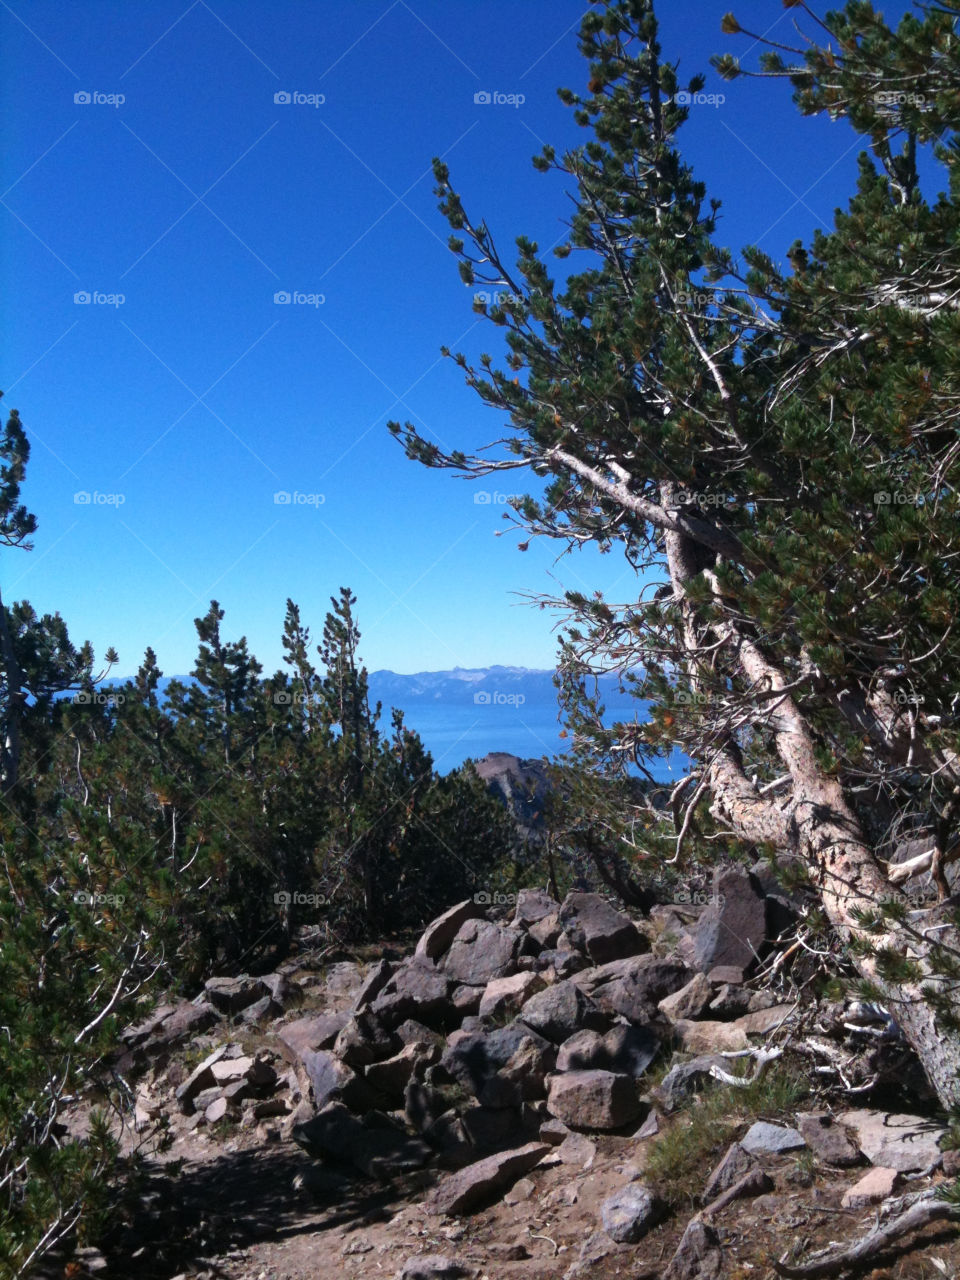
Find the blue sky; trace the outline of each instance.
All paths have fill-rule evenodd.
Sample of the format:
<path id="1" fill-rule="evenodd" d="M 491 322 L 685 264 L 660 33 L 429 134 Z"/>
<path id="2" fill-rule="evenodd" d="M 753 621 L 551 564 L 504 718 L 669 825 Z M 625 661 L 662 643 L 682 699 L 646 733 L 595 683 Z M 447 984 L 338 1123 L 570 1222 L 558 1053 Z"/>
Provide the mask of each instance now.
<path id="1" fill-rule="evenodd" d="M 555 563 L 557 547 L 541 542 L 522 555 L 502 518 L 504 485 L 485 485 L 493 500 L 475 503 L 477 485 L 408 462 L 384 424 L 409 418 L 448 447 L 473 448 L 499 435 L 499 420 L 476 400 L 439 348 L 501 351 L 499 336 L 473 314 L 432 195 L 431 156 L 443 155 L 471 215 L 485 218 L 503 247 L 526 233 L 547 249 L 561 238 L 567 203 L 557 177 L 536 174 L 529 159 L 548 140 L 560 150 L 585 138 L 556 96 L 557 86 L 583 87 L 586 71 L 575 44 L 582 3 L 433 0 L 327 3 L 322 0 L 17 1 L 0 6 L 4 121 L 1 380 L 5 410 L 18 407 L 33 446 L 24 497 L 40 521 L 33 551 L 0 554 L 3 597 L 64 614 L 74 638 L 120 649 L 120 673 L 132 672 L 151 643 L 166 673 L 189 671 L 196 650 L 193 620 L 215 596 L 226 610 L 226 634 L 244 634 L 268 671 L 279 665 L 284 599 L 294 597 L 318 640 L 329 596 L 346 583 L 357 592 L 365 662 L 401 672 L 496 663 L 552 666 L 555 617 L 520 602 L 523 593 L 602 587 L 614 599 L 631 598 L 637 586 L 623 562 L 587 552 Z M 799 118 L 784 83 L 718 80 L 708 67 L 710 53 L 731 50 L 752 61 L 748 40 L 719 33 L 725 2 L 674 0 L 660 5 L 663 50 L 687 78 L 702 69 L 722 105 L 696 107 L 681 137 L 686 156 L 723 205 L 720 240 L 735 249 L 753 241 L 781 260 L 791 242 L 829 224 L 853 186 L 859 143 L 847 125 Z M 733 5 L 743 26 L 789 40 L 791 16 L 771 0 Z M 519 105 L 474 102 L 479 91 L 524 97 Z M 279 292 L 307 299 L 276 304 Z"/>

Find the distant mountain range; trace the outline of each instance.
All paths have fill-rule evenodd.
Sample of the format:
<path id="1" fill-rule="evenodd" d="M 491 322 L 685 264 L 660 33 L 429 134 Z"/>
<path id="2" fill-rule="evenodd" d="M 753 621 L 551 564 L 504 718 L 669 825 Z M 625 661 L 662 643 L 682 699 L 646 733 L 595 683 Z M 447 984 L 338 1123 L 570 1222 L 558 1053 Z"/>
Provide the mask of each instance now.
<path id="1" fill-rule="evenodd" d="M 494 665 L 482 668 L 455 668 L 443 671 L 400 674 L 387 670 L 379 670 L 369 674 L 369 688 L 371 700 L 406 710 L 427 702 L 451 706 L 486 705 L 556 707 L 558 694 L 553 671 L 512 666 Z M 599 684 L 604 698 L 619 700 L 616 677 L 604 677 Z"/>
<path id="2" fill-rule="evenodd" d="M 449 670 L 403 674 L 384 669 L 368 673 L 370 703 L 381 702 L 386 710 L 394 706 L 404 710 L 428 704 L 453 707 L 479 706 L 556 707 L 558 694 L 552 670 L 500 665 L 478 668 L 454 668 Z M 619 692 L 617 677 L 604 675 L 599 682 L 600 692 L 612 710 L 643 705 Z M 188 675 L 174 675 L 160 678 L 158 690 L 162 700 L 168 687 L 173 680 L 191 684 L 193 678 Z M 105 680 L 103 688 L 125 683 L 123 679 Z"/>

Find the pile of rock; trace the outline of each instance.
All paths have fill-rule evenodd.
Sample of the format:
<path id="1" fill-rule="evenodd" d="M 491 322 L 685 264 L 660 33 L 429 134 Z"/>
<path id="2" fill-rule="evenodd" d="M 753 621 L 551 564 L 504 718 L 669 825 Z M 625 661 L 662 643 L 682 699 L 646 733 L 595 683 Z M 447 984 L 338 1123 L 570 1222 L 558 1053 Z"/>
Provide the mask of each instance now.
<path id="1" fill-rule="evenodd" d="M 791 905 L 749 872 L 727 869 L 702 901 L 657 908 L 639 923 L 597 894 L 576 892 L 559 904 L 540 890 L 523 890 L 509 915 L 488 907 L 484 894 L 456 905 L 430 924 L 407 959 L 381 961 L 365 971 L 346 963 L 317 978 L 303 972 L 303 959 L 272 975 L 210 979 L 194 1002 L 162 1007 L 124 1034 L 124 1065 L 151 1064 L 174 1094 L 183 1127 L 260 1125 L 264 1139 L 289 1137 L 324 1160 L 378 1179 L 405 1177 L 429 1190 L 424 1208 L 434 1215 L 467 1215 L 499 1196 L 517 1195 L 535 1166 L 589 1165 L 597 1149 L 589 1133 L 645 1138 L 657 1132 L 657 1120 L 730 1063 L 720 1054 L 749 1048 L 792 1020 L 794 1009 L 747 985 L 751 973 L 783 926 Z M 713 1220 L 732 1201 L 771 1192 L 779 1163 L 804 1150 L 826 1167 L 873 1166 L 843 1197 L 849 1209 L 876 1203 L 894 1191 L 905 1172 L 927 1172 L 942 1160 L 939 1130 L 916 1118 L 858 1109 L 841 1115 L 799 1114 L 796 1128 L 757 1122 L 734 1143 L 704 1185 L 700 1206 L 665 1274 L 674 1280 L 719 1273 L 719 1243 Z M 664 1208 L 637 1172 L 602 1203 L 598 1233 L 586 1242 L 583 1260 L 567 1272 L 572 1280 L 608 1249 L 637 1242 L 660 1220 Z M 142 1087 L 137 1104 L 137 1129 L 152 1125 L 168 1101 Z M 653 1090 L 644 1079 L 652 1062 L 678 1048 L 687 1052 Z M 322 983 L 323 1009 L 288 1017 L 312 982 Z M 201 1057 L 189 1070 L 171 1051 L 188 1040 Z M 653 951 L 650 938 L 672 937 L 668 955 Z"/>
<path id="2" fill-rule="evenodd" d="M 475 1189 L 491 1195 L 576 1131 L 631 1133 L 644 1123 L 651 1107 L 641 1079 L 668 1040 L 699 1052 L 747 1047 L 751 1036 L 765 1036 L 792 1012 L 742 984 L 768 942 L 770 910 L 760 884 L 744 871 L 719 876 L 712 902 L 684 923 L 679 955 L 653 955 L 648 936 L 629 916 L 595 893 L 570 893 L 561 905 L 539 890 L 521 891 L 510 919 L 493 919 L 482 901 L 465 900 L 429 925 L 411 956 L 399 963 L 381 962 L 371 971 L 348 1012 L 300 1017 L 277 1030 L 277 1046 L 297 1078 L 301 1099 L 286 1129 L 308 1150 L 385 1177 L 429 1163 L 452 1172 L 435 1194 L 438 1213 L 476 1202 Z M 665 1105 L 684 1091 L 682 1083 L 669 1081 Z"/>

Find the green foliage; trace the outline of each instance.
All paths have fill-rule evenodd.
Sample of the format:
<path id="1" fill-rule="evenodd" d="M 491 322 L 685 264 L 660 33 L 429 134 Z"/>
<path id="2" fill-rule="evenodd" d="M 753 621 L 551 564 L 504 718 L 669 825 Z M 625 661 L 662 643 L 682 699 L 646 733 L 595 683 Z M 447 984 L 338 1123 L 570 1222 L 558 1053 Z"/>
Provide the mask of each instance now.
<path id="1" fill-rule="evenodd" d="M 557 836 L 590 858 L 611 887 L 633 893 L 644 861 L 677 869 L 728 856 L 735 841 L 801 853 L 843 931 L 859 934 L 848 951 L 890 1000 L 918 997 L 917 979 L 943 1028 L 958 1028 L 960 935 L 946 912 L 927 930 L 897 890 L 880 902 L 883 865 L 906 840 L 924 841 L 948 862 L 960 856 L 960 669 L 955 631 L 960 607 L 960 467 L 956 407 L 960 400 L 960 46 L 957 5 L 921 5 L 891 26 L 880 9 L 857 0 L 816 20 L 807 5 L 794 6 L 811 27 L 792 50 L 723 17 L 721 31 L 763 47 L 758 75 L 789 81 L 799 111 L 846 121 L 866 142 L 855 186 L 830 227 L 784 247 L 782 262 L 748 244 L 738 255 L 718 241 L 718 205 L 685 162 L 679 141 L 702 77 L 680 83 L 675 60 L 661 51 L 653 0 L 603 0 L 583 16 L 579 47 L 589 67 L 586 92 L 560 92 L 585 140 L 563 152 L 545 146 L 534 166 L 567 182 L 573 210 L 559 254 L 564 276 L 522 235 L 506 256 L 486 223 L 465 209 L 444 162 L 433 165 L 440 207 L 457 234 L 453 252 L 479 286 L 510 291 L 510 304 L 485 311 L 505 339 L 501 357 L 453 355 L 472 389 L 505 423 L 502 455 L 445 453 L 408 423 L 391 427 L 412 459 L 479 477 L 496 465 L 528 467 L 530 492 L 513 506 L 517 529 L 574 548 L 618 549 L 636 580 L 618 603 L 584 591 L 545 601 L 566 615 L 559 665 L 569 687 L 577 758 L 611 779 L 680 748 L 695 764 L 662 820 L 642 829 L 651 797 L 625 799 L 619 817 L 604 809 L 593 783 L 571 781 Z M 581 687 L 593 674 L 643 672 L 637 692 L 654 703 L 644 723 L 608 726 Z M 840 886 L 844 842 L 865 872 Z M 730 78 L 754 74 L 727 55 L 714 64 Z"/>
<path id="2" fill-rule="evenodd" d="M 744 1124 L 759 1119 L 774 1119 L 795 1107 L 809 1093 L 809 1084 L 800 1073 L 790 1067 L 769 1068 L 758 1079 L 744 1086 L 715 1085 L 695 1096 L 648 1145 L 644 1168 L 645 1179 L 669 1205 L 693 1207 L 703 1187 L 706 1175 Z"/>

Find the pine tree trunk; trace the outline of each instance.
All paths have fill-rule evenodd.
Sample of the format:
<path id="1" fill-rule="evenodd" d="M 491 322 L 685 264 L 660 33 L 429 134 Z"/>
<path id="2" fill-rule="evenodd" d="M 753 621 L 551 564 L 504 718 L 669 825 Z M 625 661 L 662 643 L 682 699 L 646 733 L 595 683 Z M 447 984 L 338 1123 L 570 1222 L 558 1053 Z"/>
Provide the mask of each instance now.
<path id="1" fill-rule="evenodd" d="M 763 842 L 800 856 L 808 867 L 831 925 L 844 940 L 862 939 L 870 944 L 867 955 L 852 954 L 859 974 L 880 988 L 891 1013 L 918 1057 L 943 1107 L 960 1104 L 960 1035 L 942 1031 L 920 985 L 937 986 L 937 977 L 930 957 L 935 945 L 960 947 L 956 929 L 942 927 L 941 912 L 932 911 L 916 932 L 892 921 L 882 934 L 867 933 L 857 919 L 857 910 L 875 912 L 883 901 L 902 897 L 881 870 L 839 782 L 824 771 L 817 758 L 814 735 L 789 692 L 765 699 L 763 714 L 774 734 L 777 751 L 790 777 L 791 788 L 774 799 L 762 795 L 745 774 L 735 741 L 720 747 L 708 768 L 713 814 L 751 842 Z M 696 686 L 696 653 L 703 641 L 692 605 L 685 599 L 684 584 L 701 572 L 695 546 L 682 534 L 666 533 L 665 540 L 671 579 L 682 611 L 684 644 L 689 656 L 687 674 Z M 722 639 L 733 663 L 751 689 L 776 694 L 787 687 L 783 674 L 754 641 L 731 622 L 712 625 L 712 640 Z M 875 955 L 881 947 L 915 959 L 925 974 L 923 983 L 893 984 L 880 976 Z M 719 596 L 719 587 L 709 569 L 702 573 Z"/>

